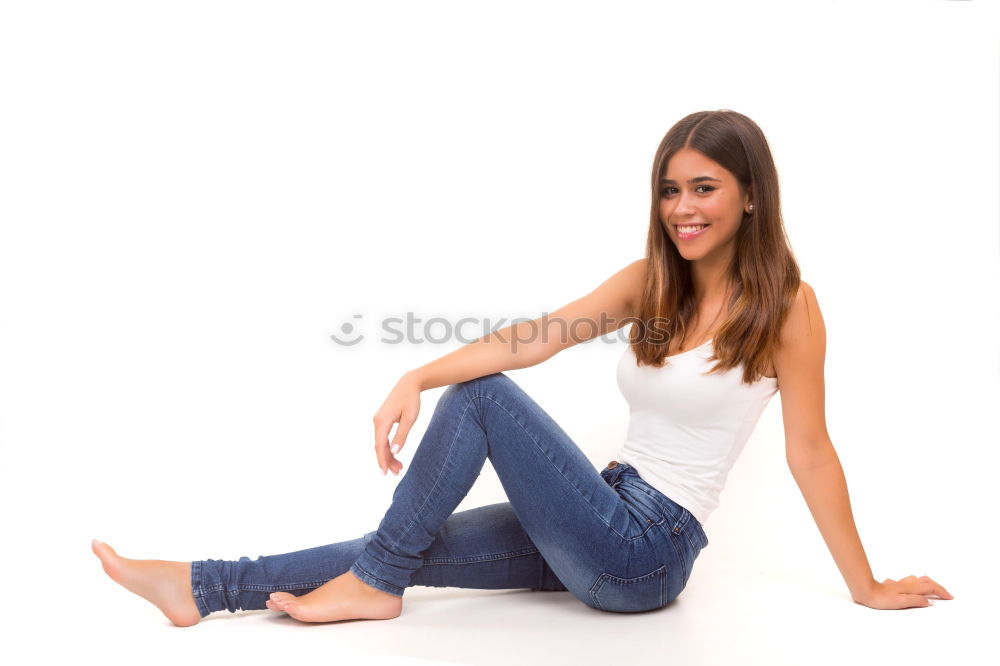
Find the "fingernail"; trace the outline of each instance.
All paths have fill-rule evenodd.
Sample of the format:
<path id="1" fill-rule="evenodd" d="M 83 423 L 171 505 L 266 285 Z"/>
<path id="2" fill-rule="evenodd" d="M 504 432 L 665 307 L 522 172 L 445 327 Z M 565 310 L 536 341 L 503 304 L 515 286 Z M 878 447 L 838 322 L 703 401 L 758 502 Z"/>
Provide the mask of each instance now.
<path id="1" fill-rule="evenodd" d="M 398 444 L 393 444 L 390 449 L 393 454 L 398 453 L 400 449 L 400 445 Z"/>

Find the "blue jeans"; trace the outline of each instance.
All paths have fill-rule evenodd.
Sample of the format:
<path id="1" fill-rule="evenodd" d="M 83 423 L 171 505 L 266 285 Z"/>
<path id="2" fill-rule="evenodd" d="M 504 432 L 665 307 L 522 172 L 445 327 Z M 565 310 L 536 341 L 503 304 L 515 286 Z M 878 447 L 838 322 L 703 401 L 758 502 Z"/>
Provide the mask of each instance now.
<path id="1" fill-rule="evenodd" d="M 280 555 L 192 562 L 192 590 L 202 617 L 219 610 L 263 609 L 271 591 L 285 591 L 299 596 L 348 571 L 367 584 L 399 597 L 410 586 L 568 591 L 587 606 L 605 611 L 636 612 L 660 608 L 675 599 L 686 585 L 696 558 L 709 541 L 693 514 L 646 483 L 630 465 L 613 461 L 599 473 L 562 428 L 506 374 L 497 373 L 447 387 L 377 529 L 355 539 Z M 510 501 L 452 513 L 474 484 L 488 457 Z"/>

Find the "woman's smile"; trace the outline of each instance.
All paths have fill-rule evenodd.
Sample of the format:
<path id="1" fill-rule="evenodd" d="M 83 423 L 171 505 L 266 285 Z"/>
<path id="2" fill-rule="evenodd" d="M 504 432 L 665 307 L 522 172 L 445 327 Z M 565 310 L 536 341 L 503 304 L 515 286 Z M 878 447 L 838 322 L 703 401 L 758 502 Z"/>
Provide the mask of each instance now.
<path id="1" fill-rule="evenodd" d="M 675 225 L 675 227 L 677 234 L 679 240 L 692 240 L 700 235 L 712 225 L 702 224 L 704 225 Z"/>

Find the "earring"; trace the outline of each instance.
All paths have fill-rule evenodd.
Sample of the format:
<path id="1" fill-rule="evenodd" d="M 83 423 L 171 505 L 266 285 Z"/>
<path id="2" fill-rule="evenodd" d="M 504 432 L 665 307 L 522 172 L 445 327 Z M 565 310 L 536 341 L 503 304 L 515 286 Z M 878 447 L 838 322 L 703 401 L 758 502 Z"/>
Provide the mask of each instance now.
<path id="1" fill-rule="evenodd" d="M 748 208 L 750 213 L 752 213 L 753 209 L 753 204 L 749 204 Z"/>

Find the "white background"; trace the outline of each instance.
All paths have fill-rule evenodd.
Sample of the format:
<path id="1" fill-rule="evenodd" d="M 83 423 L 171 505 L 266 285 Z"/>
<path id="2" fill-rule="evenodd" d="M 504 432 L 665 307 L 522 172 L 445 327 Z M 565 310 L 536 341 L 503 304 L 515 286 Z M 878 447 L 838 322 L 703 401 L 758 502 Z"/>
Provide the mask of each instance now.
<path id="1" fill-rule="evenodd" d="M 998 16 L 990 2 L 615 3 L 175 2 L 3 3 L 0 15 L 0 498 L 3 508 L 4 644 L 26 661 L 99 655 L 105 663 L 264 662 L 287 658 L 405 663 L 606 663 L 610 660 L 685 664 L 934 662 L 984 650 L 992 610 L 1000 360 L 998 302 Z M 632 616 L 595 612 L 566 594 L 412 588 L 398 620 L 309 626 L 266 611 L 216 614 L 192 629 L 174 629 L 154 607 L 108 580 L 89 549 L 92 537 L 109 542 L 125 557 L 187 560 L 274 554 L 356 537 L 377 526 L 399 478 L 382 476 L 374 457 L 372 417 L 400 375 L 463 344 L 382 344 L 378 327 L 384 317 L 535 318 L 588 292 L 645 251 L 652 156 L 665 131 L 688 112 L 724 108 L 743 112 L 761 125 L 778 165 L 786 227 L 803 274 L 817 293 L 827 327 L 827 425 L 846 471 L 856 523 L 877 580 L 929 574 L 957 597 L 925 609 L 877 611 L 854 604 L 785 464 L 779 396 L 767 408 L 706 527 L 710 541 L 680 599 L 662 612 Z M 599 469 L 618 453 L 629 415 L 613 374 L 624 343 L 608 338 L 572 348 L 540 366 L 509 373 L 562 425 Z M 459 510 L 506 499 L 489 464 Z M 407 466 L 443 388 L 427 391 L 401 459 Z M 353 320 L 366 338 L 354 347 L 337 346 L 329 337 Z"/>

